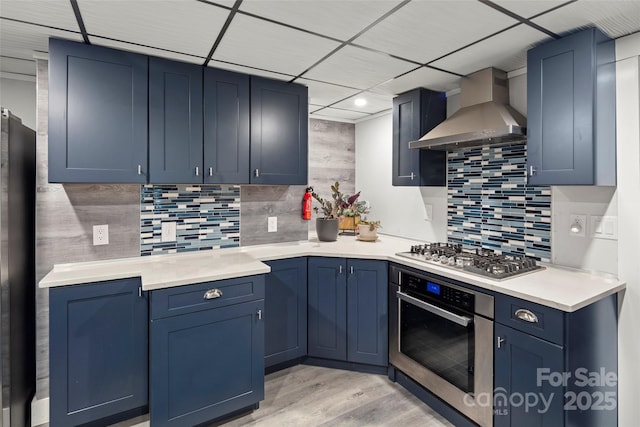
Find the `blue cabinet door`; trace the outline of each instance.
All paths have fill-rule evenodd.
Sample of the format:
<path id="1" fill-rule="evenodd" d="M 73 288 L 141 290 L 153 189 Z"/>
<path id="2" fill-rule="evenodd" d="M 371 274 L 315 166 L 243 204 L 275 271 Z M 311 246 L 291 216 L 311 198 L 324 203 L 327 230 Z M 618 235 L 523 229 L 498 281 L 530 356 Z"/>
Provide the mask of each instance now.
<path id="1" fill-rule="evenodd" d="M 384 366 L 388 366 L 388 322 L 387 263 L 384 261 L 348 259 L 347 306 L 347 360 L 353 362 Z"/>
<path id="2" fill-rule="evenodd" d="M 346 320 L 346 263 L 344 258 L 329 258 L 313 257 L 308 259 L 308 356 L 339 360 L 346 360 L 347 354 Z"/>
<path id="3" fill-rule="evenodd" d="M 150 350 L 150 420 L 153 427 L 176 426 L 192 426 L 201 424 L 255 404 L 264 398 L 264 327 L 262 316 L 264 309 L 264 299 L 160 319 L 151 321 Z"/>
<path id="4" fill-rule="evenodd" d="M 202 104 L 202 66 L 151 57 L 149 61 L 149 183 L 203 183 L 202 155 L 203 139 Z"/>
<path id="5" fill-rule="evenodd" d="M 544 379 L 543 371 L 551 374 L 564 372 L 564 348 L 497 323 L 495 327 L 496 340 L 500 344 L 495 347 L 494 408 L 494 426 L 499 427 L 517 426 L 522 427 L 564 426 L 564 417 L 565 389 L 562 385 L 554 386 L 552 382 Z M 528 406 L 525 402 L 533 402 L 534 395 L 538 399 L 536 404 Z M 543 403 L 542 398 L 550 404 Z"/>
<path id="6" fill-rule="evenodd" d="M 271 268 L 271 272 L 265 276 L 265 367 L 271 366 L 305 356 L 307 352 L 307 258 L 295 258 L 266 262 Z"/>
<path id="7" fill-rule="evenodd" d="M 50 315 L 50 425 L 64 427 L 79 425 L 107 418 L 115 422 L 118 415 L 146 406 L 148 402 L 147 388 L 148 356 L 148 306 L 145 296 L 139 296 L 140 282 L 137 278 L 73 286 L 52 288 L 49 293 Z"/>
<path id="8" fill-rule="evenodd" d="M 251 76 L 251 184 L 262 184 L 307 185 L 308 155 L 308 90 L 305 86 Z"/>
<path id="9" fill-rule="evenodd" d="M 446 152 L 429 150 L 409 149 L 408 142 L 417 140 L 440 123 L 446 118 L 446 98 L 445 94 L 424 89 L 417 89 L 398 96 L 393 99 L 393 121 L 392 186 L 446 186 Z"/>
<path id="10" fill-rule="evenodd" d="M 250 139 L 249 135 L 250 119 L 249 76 L 232 72 L 210 68 L 204 68 L 204 183 L 222 183 L 249 184 L 249 149 Z"/>
<path id="11" fill-rule="evenodd" d="M 142 55 L 74 42 L 52 39 L 49 43 L 49 106 L 48 169 L 50 182 L 100 182 L 145 183 L 147 179 L 148 58 Z"/>
<path id="12" fill-rule="evenodd" d="M 615 70 L 613 42 L 597 29 L 589 29 L 539 46 L 528 51 L 527 64 L 527 122 L 527 151 L 528 183 L 534 185 L 577 185 L 582 184 L 615 185 Z"/>

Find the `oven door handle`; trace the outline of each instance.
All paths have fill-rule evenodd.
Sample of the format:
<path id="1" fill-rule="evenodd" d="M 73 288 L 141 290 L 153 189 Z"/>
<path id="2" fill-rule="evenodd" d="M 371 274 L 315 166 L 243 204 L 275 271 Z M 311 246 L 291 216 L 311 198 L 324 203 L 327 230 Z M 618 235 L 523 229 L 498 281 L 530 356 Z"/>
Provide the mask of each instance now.
<path id="1" fill-rule="evenodd" d="M 439 316 L 464 327 L 466 327 L 473 322 L 472 318 L 465 316 L 461 316 L 436 306 L 425 302 L 411 296 L 400 291 L 396 291 L 397 298 Z"/>

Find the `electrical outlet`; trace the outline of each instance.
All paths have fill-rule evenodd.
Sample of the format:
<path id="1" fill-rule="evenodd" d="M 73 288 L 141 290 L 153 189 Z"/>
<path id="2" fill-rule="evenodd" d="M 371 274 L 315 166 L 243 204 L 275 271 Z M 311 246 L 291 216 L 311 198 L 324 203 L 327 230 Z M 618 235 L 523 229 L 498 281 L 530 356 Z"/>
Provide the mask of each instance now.
<path id="1" fill-rule="evenodd" d="M 93 225 L 93 246 L 102 245 L 109 245 L 109 238 L 108 225 L 107 224 L 103 225 Z"/>
<path id="2" fill-rule="evenodd" d="M 172 221 L 168 222 L 161 222 L 161 242 L 171 242 L 177 240 L 176 235 L 176 221 Z"/>
<path id="3" fill-rule="evenodd" d="M 277 232 L 277 217 L 268 217 L 268 232 Z"/>
<path id="4" fill-rule="evenodd" d="M 569 218 L 569 235 L 576 237 L 586 237 L 587 219 L 587 215 L 571 214 Z"/>

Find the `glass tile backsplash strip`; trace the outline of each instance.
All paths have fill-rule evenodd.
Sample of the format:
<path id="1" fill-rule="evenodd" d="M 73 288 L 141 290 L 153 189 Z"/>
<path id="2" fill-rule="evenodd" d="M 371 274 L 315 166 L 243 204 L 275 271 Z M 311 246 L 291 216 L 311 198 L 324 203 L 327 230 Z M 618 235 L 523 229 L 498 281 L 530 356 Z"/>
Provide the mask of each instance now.
<path id="1" fill-rule="evenodd" d="M 240 239 L 240 186 L 228 185 L 143 185 L 141 189 L 141 235 L 140 246 L 142 255 L 183 252 L 219 248 L 238 247 Z M 162 222 L 176 222 L 176 240 L 162 242 Z"/>
<path id="2" fill-rule="evenodd" d="M 513 144 L 499 146 L 488 146 L 451 152 L 448 153 L 448 241 L 452 243 L 461 243 L 465 249 L 486 248 L 500 253 L 531 256 L 544 261 L 551 261 L 551 191 L 549 186 L 526 186 L 526 144 Z"/>

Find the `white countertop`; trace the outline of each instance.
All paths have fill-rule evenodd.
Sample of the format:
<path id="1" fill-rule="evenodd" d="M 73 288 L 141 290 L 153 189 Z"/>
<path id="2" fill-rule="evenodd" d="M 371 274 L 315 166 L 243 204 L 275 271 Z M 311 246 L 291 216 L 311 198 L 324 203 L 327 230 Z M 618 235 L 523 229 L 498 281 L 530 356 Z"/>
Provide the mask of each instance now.
<path id="1" fill-rule="evenodd" d="M 315 239 L 305 241 L 176 254 L 167 254 L 91 262 L 56 265 L 38 284 L 42 288 L 70 285 L 132 277 L 141 277 L 143 290 L 151 290 L 169 287 L 267 273 L 271 268 L 260 261 L 265 261 L 304 256 L 347 257 L 354 258 L 387 260 L 444 276 L 486 289 L 516 297 L 568 312 L 575 311 L 600 299 L 624 289 L 626 284 L 614 278 L 556 266 L 545 265 L 546 269 L 499 282 L 459 270 L 396 256 L 396 253 L 406 251 L 416 241 L 381 234 L 378 242 L 362 242 L 351 236 L 340 236 L 337 242 L 320 242 Z"/>

